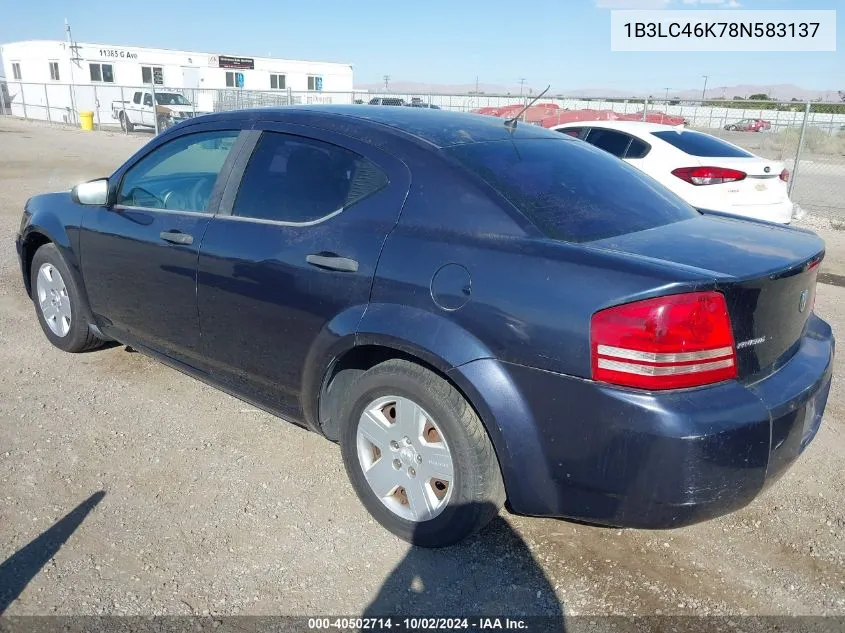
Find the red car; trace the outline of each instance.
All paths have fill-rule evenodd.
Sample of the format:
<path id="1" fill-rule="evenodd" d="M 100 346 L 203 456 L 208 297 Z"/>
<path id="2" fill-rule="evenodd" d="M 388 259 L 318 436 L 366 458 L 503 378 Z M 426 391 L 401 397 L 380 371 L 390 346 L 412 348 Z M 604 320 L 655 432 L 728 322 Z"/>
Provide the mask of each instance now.
<path id="1" fill-rule="evenodd" d="M 724 126 L 724 130 L 734 131 L 755 132 L 759 132 L 771 129 L 771 122 L 761 119 L 744 119 L 734 123 L 728 124 Z"/>

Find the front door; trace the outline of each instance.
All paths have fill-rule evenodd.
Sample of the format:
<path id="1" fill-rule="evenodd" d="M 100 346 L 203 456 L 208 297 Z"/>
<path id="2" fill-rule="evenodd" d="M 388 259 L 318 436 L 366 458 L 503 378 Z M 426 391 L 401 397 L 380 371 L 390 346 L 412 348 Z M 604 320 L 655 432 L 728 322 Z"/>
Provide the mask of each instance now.
<path id="1" fill-rule="evenodd" d="M 111 207 L 91 208 L 85 215 L 80 240 L 83 274 L 91 308 L 103 329 L 120 340 L 142 344 L 183 362 L 191 363 L 200 348 L 196 298 L 196 264 L 200 243 L 220 196 L 213 196 L 220 173 L 228 174 L 228 158 L 239 132 L 228 130 L 208 130 L 183 135 L 159 145 L 115 177 L 116 189 Z"/>
<path id="2" fill-rule="evenodd" d="M 204 349 L 212 374 L 234 390 L 295 419 L 301 419 L 300 391 L 307 357 L 318 337 L 331 335 L 333 321 L 340 318 L 357 324 L 367 305 L 378 257 L 386 236 L 397 221 L 410 182 L 406 166 L 398 160 L 362 142 L 328 132 L 269 123 L 258 138 L 240 182 L 233 173 L 218 214 L 210 222 L 201 248 L 198 269 L 198 301 Z"/>

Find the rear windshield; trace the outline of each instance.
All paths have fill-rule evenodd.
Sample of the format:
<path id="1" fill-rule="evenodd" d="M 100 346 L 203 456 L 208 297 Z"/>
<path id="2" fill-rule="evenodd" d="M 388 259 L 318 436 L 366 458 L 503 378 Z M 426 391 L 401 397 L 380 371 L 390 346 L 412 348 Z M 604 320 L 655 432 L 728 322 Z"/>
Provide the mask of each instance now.
<path id="1" fill-rule="evenodd" d="M 651 133 L 655 136 L 692 156 L 703 157 L 746 158 L 755 156 L 718 138 L 709 135 L 692 131 L 660 131 Z"/>
<path id="2" fill-rule="evenodd" d="M 644 230 L 698 216 L 697 211 L 654 180 L 610 154 L 586 144 L 562 136 L 558 139 L 529 139 L 473 143 L 451 147 L 445 150 L 506 198 L 544 233 L 551 238 L 573 242 L 584 242 L 603 239 Z"/>

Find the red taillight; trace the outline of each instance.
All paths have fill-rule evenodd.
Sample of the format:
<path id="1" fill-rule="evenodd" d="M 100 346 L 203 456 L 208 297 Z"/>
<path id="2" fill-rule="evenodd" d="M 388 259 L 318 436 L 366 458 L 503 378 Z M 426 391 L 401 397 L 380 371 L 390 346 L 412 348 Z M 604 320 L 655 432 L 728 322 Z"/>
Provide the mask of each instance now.
<path id="1" fill-rule="evenodd" d="M 690 167 L 676 169 L 671 173 L 681 179 L 689 183 L 697 186 L 719 184 L 740 181 L 746 178 L 747 174 L 741 171 L 733 169 L 717 167 Z"/>
<path id="2" fill-rule="evenodd" d="M 780 180 L 784 182 L 788 182 L 789 181 L 790 173 L 788 169 L 783 169 L 779 176 Z"/>
<path id="3" fill-rule="evenodd" d="M 725 300 L 722 294 L 710 291 L 674 295 L 645 300 L 609 308 L 593 314 L 591 325 L 592 376 L 594 380 L 624 386 L 655 390 L 701 386 L 735 378 L 737 374 L 735 343 Z"/>

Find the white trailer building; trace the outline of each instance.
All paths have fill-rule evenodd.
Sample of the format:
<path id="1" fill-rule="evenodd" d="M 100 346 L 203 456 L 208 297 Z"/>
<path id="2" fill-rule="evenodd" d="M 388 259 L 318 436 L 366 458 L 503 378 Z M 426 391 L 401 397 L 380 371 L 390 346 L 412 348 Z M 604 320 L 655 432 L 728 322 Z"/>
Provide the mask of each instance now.
<path id="1" fill-rule="evenodd" d="M 347 103 L 352 101 L 353 72 L 351 64 L 303 61 L 261 57 L 250 57 L 105 44 L 39 40 L 10 43 L 0 46 L 12 113 L 19 116 L 69 122 L 78 121 L 78 111 L 93 110 L 98 124 L 115 124 L 110 106 L 113 100 L 131 99 L 134 91 L 141 88 L 179 91 L 194 103 L 198 111 L 206 111 L 288 103 Z"/>

